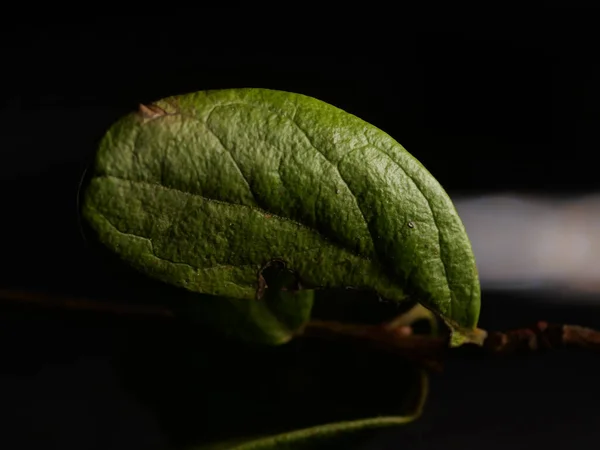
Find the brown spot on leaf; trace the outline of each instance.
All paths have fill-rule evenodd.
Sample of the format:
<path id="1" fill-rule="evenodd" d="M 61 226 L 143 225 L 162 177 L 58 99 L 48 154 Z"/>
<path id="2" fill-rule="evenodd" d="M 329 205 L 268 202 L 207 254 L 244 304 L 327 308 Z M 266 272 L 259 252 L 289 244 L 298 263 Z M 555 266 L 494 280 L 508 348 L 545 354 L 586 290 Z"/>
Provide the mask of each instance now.
<path id="1" fill-rule="evenodd" d="M 144 119 L 152 119 L 163 116 L 169 114 L 165 110 L 153 104 L 149 105 L 140 104 L 138 112 Z"/>

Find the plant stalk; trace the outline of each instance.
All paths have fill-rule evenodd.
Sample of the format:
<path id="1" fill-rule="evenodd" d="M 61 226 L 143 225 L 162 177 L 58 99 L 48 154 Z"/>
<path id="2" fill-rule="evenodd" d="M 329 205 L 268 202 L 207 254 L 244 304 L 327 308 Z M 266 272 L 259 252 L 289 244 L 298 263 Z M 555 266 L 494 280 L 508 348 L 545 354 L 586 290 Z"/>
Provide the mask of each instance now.
<path id="1" fill-rule="evenodd" d="M 301 339 L 343 340 L 359 346 L 400 356 L 413 361 L 427 369 L 438 372 L 442 370 L 445 358 L 452 353 L 447 336 L 439 335 L 414 334 L 408 322 L 400 317 L 389 322 L 378 325 L 355 324 L 330 321 L 311 320 L 299 332 L 297 337 Z M 576 325 L 554 324 L 541 321 L 532 326 L 503 332 L 499 331 L 489 331 L 482 345 L 466 344 L 462 346 L 474 348 L 485 355 L 498 356 L 507 356 L 531 352 L 543 351 L 571 346 L 600 352 L 600 331 Z M 0 290 L 0 303 L 33 306 L 37 308 L 95 312 L 123 316 L 155 318 L 172 320 L 176 318 L 175 313 L 165 307 L 142 305 L 128 305 L 112 302 L 49 295 L 42 293 L 7 290 Z"/>

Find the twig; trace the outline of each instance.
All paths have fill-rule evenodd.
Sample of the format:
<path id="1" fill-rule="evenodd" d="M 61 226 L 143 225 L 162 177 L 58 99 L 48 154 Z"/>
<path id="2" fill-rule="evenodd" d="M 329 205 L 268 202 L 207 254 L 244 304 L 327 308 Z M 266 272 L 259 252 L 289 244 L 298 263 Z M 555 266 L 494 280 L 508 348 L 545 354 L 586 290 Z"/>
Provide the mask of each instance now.
<path id="1" fill-rule="evenodd" d="M 484 342 L 484 349 L 491 353 L 501 355 L 506 355 L 521 352 L 526 352 L 543 350 L 547 350 L 569 346 L 580 347 L 595 350 L 600 350 L 600 331 L 575 325 L 569 325 L 551 324 L 541 321 L 536 324 L 528 328 L 514 330 L 506 332 L 489 332 L 488 336 Z"/>
<path id="2" fill-rule="evenodd" d="M 408 326 L 394 327 L 388 327 L 387 324 L 379 325 L 349 324 L 327 321 L 312 320 L 306 324 L 299 336 L 306 338 L 315 338 L 338 341 L 343 340 L 359 346 L 398 355 L 411 360 L 431 370 L 438 371 L 442 370 L 442 362 L 444 355 L 448 348 L 448 339 L 426 335 L 411 334 Z"/>
<path id="3" fill-rule="evenodd" d="M 428 369 L 440 371 L 446 356 L 453 351 L 448 346 L 447 338 L 424 335 L 413 335 L 385 325 L 377 326 L 370 325 L 342 324 L 331 322 L 312 321 L 307 324 L 303 335 L 323 338 L 351 340 L 378 350 L 400 355 L 414 361 Z M 589 328 L 573 325 L 551 324 L 541 321 L 531 327 L 501 332 L 488 332 L 482 346 L 471 344 L 464 345 L 490 356 L 507 356 L 530 352 L 543 351 L 570 346 L 600 351 L 600 331 Z"/>
<path id="4" fill-rule="evenodd" d="M 379 325 L 351 324 L 328 321 L 312 320 L 298 333 L 298 337 L 351 342 L 356 345 L 401 356 L 414 361 L 428 369 L 438 371 L 442 370 L 444 358 L 452 352 L 448 345 L 448 338 L 421 334 L 413 334 L 406 321 L 396 319 L 390 322 Z M 576 325 L 551 324 L 541 321 L 530 327 L 502 332 L 495 331 L 489 332 L 481 347 L 470 344 L 465 344 L 487 355 L 500 356 L 508 356 L 520 353 L 542 351 L 569 346 L 577 347 L 600 351 L 600 331 Z M 61 297 L 38 293 L 0 290 L 0 301 L 31 305 L 53 309 L 87 311 L 129 316 L 169 319 L 175 317 L 174 312 L 164 307 L 141 305 L 126 305 L 113 302 Z"/>
<path id="5" fill-rule="evenodd" d="M 174 317 L 174 313 L 170 310 L 166 308 L 157 306 L 125 304 L 108 301 L 92 300 L 81 298 L 72 298 L 24 291 L 0 290 L 0 301 L 20 305 L 33 305 L 37 307 L 48 309 L 87 311 L 117 315 L 145 317 L 151 317 L 170 318 Z"/>

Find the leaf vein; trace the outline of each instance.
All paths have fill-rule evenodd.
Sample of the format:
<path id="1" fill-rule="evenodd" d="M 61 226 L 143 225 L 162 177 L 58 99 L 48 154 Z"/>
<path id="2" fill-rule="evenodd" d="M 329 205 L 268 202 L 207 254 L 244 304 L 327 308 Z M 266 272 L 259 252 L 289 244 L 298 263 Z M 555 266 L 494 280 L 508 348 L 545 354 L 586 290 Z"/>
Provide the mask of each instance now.
<path id="1" fill-rule="evenodd" d="M 441 231 L 436 218 L 431 202 L 411 175 L 406 171 L 402 165 L 398 162 L 384 149 L 373 143 L 365 136 L 373 148 L 389 158 L 405 175 L 412 183 L 419 192 L 426 202 L 430 211 L 432 219 L 438 235 L 438 245 L 440 252 L 440 259 L 444 273 L 444 278 L 451 297 L 449 307 L 452 308 L 454 302 L 446 265 L 442 243 Z M 216 105 L 211 109 L 211 113 L 217 108 L 229 106 L 237 104 L 248 106 L 257 109 L 265 110 L 271 113 L 290 120 L 305 136 L 312 147 L 318 152 L 331 164 L 336 168 L 339 174 L 339 169 L 316 147 L 312 143 L 306 132 L 299 126 L 296 120 L 297 108 L 291 118 L 277 110 L 266 107 L 262 105 L 243 101 L 231 102 Z M 340 176 L 348 188 L 357 203 L 358 208 L 368 228 L 368 224 L 364 215 L 353 192 L 349 188 L 346 182 L 343 178 L 340 172 Z M 372 234 L 369 232 L 372 243 L 373 241 Z"/>
<path id="2" fill-rule="evenodd" d="M 374 252 L 375 250 L 375 245 L 372 234 L 371 234 L 368 222 L 365 215 L 361 208 L 358 200 L 354 192 L 350 188 L 347 182 L 341 173 L 338 167 L 339 163 L 337 164 L 330 160 L 320 149 L 315 146 L 310 138 L 304 129 L 298 124 L 294 118 L 289 119 L 295 126 L 303 135 L 311 147 L 317 151 L 335 170 L 353 199 L 356 205 L 357 210 L 362 219 L 364 223 L 372 245 Z"/>
<path id="3" fill-rule="evenodd" d="M 228 264 L 215 264 L 211 266 L 203 267 L 197 267 L 185 262 L 177 261 L 172 260 L 163 256 L 159 256 L 156 252 L 153 240 L 148 237 L 128 232 L 123 231 L 116 226 L 106 215 L 94 208 L 97 213 L 117 232 L 122 235 L 128 236 L 137 239 L 143 240 L 149 243 L 151 255 L 157 259 L 175 265 L 181 265 L 190 268 L 196 272 L 209 270 L 213 270 L 221 268 L 239 268 L 256 266 L 254 264 L 242 264 L 238 265 Z"/>
<path id="4" fill-rule="evenodd" d="M 237 207 L 252 210 L 264 215 L 268 215 L 270 220 L 277 220 L 291 223 L 300 228 L 315 234 L 329 245 L 333 245 L 350 254 L 365 261 L 371 261 L 371 258 L 355 252 L 350 249 L 343 246 L 334 241 L 330 240 L 313 228 L 295 220 L 272 213 L 257 206 L 243 204 L 239 203 L 227 202 L 220 200 L 210 198 L 197 193 L 193 193 L 169 186 L 149 182 L 141 180 L 133 180 L 114 175 L 105 175 L 98 175 L 94 178 L 103 178 L 116 180 L 127 183 L 161 189 L 168 191 L 177 192 L 181 194 L 198 198 L 208 202 L 219 204 L 228 207 Z"/>
<path id="5" fill-rule="evenodd" d="M 241 169 L 240 165 L 229 148 L 224 144 L 222 140 L 214 131 L 210 126 L 209 123 L 210 118 L 216 108 L 213 108 L 210 112 L 205 121 L 204 125 L 207 130 L 218 141 L 220 145 L 226 152 L 229 156 L 243 180 L 247 186 L 249 192 L 253 199 L 256 204 L 259 204 L 254 194 L 248 179 Z"/>

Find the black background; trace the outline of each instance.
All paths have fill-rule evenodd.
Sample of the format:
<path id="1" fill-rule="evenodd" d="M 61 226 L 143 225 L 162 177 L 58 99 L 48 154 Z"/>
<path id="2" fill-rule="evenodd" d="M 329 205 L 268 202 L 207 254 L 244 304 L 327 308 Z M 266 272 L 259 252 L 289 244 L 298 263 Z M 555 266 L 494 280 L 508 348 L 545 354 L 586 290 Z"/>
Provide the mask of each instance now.
<path id="1" fill-rule="evenodd" d="M 0 288 L 104 298 L 124 288 L 111 280 L 87 252 L 79 232 L 76 210 L 77 185 L 100 137 L 111 123 L 143 102 L 197 90 L 236 87 L 261 87 L 286 90 L 315 96 L 363 118 L 392 135 L 430 170 L 452 196 L 499 192 L 575 195 L 600 191 L 596 160 L 600 117 L 600 63 L 591 36 L 552 29 L 517 33 L 461 32 L 389 30 L 380 36 L 364 27 L 334 28 L 328 39 L 316 37 L 311 23 L 294 24 L 287 16 L 258 22 L 246 12 L 221 10 L 146 17 L 65 17 L 61 20 L 3 18 L 0 136 Z M 121 380 L 113 362 L 150 335 L 149 345 L 158 345 L 151 324 L 82 315 L 77 319 L 4 307 L 0 327 L 0 436 L 9 448 L 163 449 L 170 443 L 169 431 L 153 409 L 138 401 Z M 547 448 L 574 448 L 598 442 L 600 426 L 597 355 L 577 351 L 561 352 L 508 361 L 476 361 L 462 355 L 452 361 L 443 376 L 436 377 L 426 414 L 419 422 L 401 430 L 385 432 L 367 448 Z M 544 303 L 544 298 L 528 299 L 483 292 L 482 328 L 497 329 L 526 325 L 541 319 L 600 327 L 600 307 Z"/>

